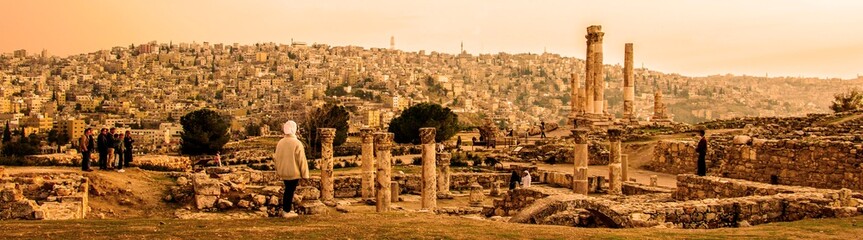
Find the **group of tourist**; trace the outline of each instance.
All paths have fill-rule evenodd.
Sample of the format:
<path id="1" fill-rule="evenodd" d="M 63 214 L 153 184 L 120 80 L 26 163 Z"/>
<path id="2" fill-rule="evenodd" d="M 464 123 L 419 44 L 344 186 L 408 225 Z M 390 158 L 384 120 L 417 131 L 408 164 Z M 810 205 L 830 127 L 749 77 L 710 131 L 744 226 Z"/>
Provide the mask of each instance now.
<path id="1" fill-rule="evenodd" d="M 102 128 L 99 135 L 94 139 L 92 132 L 92 128 L 88 128 L 84 131 L 84 135 L 79 139 L 78 146 L 82 156 L 81 167 L 83 171 L 93 171 L 90 167 L 91 154 L 95 151 L 99 153 L 98 165 L 99 163 L 99 170 L 110 170 L 114 169 L 118 172 L 125 172 L 123 167 L 129 165 L 133 159 L 133 143 L 136 141 L 132 138 L 130 130 L 123 133 L 118 133 L 116 128 Z"/>

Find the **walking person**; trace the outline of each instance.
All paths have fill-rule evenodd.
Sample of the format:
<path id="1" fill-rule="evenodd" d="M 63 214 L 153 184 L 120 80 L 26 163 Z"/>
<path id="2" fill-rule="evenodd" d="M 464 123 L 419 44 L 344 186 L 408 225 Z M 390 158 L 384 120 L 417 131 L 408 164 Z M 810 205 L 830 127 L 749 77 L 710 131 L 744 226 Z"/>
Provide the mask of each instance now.
<path id="1" fill-rule="evenodd" d="M 531 185 L 532 179 L 530 174 L 527 169 L 524 171 L 524 175 L 522 178 L 522 182 L 523 188 L 529 188 Z"/>
<path id="2" fill-rule="evenodd" d="M 125 164 L 128 168 L 129 164 L 133 161 L 133 143 L 136 141 L 131 137 L 131 132 L 127 130 L 125 133 L 125 137 L 123 142 L 124 146 L 124 160 L 126 164 Z"/>
<path id="3" fill-rule="evenodd" d="M 277 174 L 284 182 L 283 206 L 281 216 L 285 218 L 289 218 L 298 216 L 293 210 L 292 206 L 293 202 L 294 193 L 299 182 L 299 179 L 309 179 L 309 174 L 308 165 L 305 154 L 303 144 L 297 138 L 297 124 L 293 121 L 287 121 L 283 126 L 284 136 L 277 144 L 273 159 Z"/>
<path id="4" fill-rule="evenodd" d="M 117 172 L 118 172 L 122 173 L 126 171 L 123 168 L 125 164 L 125 153 L 124 155 L 125 149 L 124 139 L 125 135 L 121 133 L 119 134 L 115 134 L 116 138 L 116 145 L 115 152 L 117 156 Z"/>
<path id="5" fill-rule="evenodd" d="M 509 185 L 509 190 L 513 190 L 515 189 L 517 185 L 521 183 L 521 178 L 517 172 L 516 170 L 512 170 Z"/>
<path id="6" fill-rule="evenodd" d="M 84 131 L 84 135 L 79 139 L 78 147 L 79 145 L 79 150 L 82 154 L 82 158 L 81 165 L 82 171 L 90 172 L 93 171 L 90 167 L 90 158 L 91 154 L 94 149 L 95 145 L 92 137 L 92 128 L 88 128 Z"/>
<path id="7" fill-rule="evenodd" d="M 97 150 L 99 154 L 99 158 L 98 162 L 100 170 L 107 170 L 108 146 L 108 136 L 107 138 L 108 129 L 102 128 L 98 137 L 97 138 Z"/>
<path id="8" fill-rule="evenodd" d="M 698 134 L 701 138 L 697 146 L 696 151 L 698 153 L 697 166 L 697 176 L 706 176 L 707 171 L 706 162 L 706 156 L 708 148 L 708 143 L 706 137 L 706 130 L 698 130 Z"/>
<path id="9" fill-rule="evenodd" d="M 539 137 L 544 138 L 546 138 L 546 132 L 545 134 L 546 126 L 546 125 L 544 121 L 541 121 L 540 128 L 541 132 L 541 136 Z"/>

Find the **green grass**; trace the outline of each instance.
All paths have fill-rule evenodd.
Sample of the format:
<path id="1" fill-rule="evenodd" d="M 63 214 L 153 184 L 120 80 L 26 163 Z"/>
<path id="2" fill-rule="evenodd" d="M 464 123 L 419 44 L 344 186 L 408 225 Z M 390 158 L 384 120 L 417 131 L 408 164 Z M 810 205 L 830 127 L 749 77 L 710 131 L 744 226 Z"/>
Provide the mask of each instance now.
<path id="1" fill-rule="evenodd" d="M 468 219 L 457 217 L 415 213 L 394 212 L 383 214 L 367 213 L 333 214 L 321 216 L 305 216 L 293 219 L 215 220 L 140 219 L 114 220 L 38 221 L 0 221 L 0 239 L 213 239 L 857 239 L 863 232 L 863 225 L 856 223 L 863 218 L 805 220 L 796 222 L 768 224 L 745 228 L 732 228 L 705 230 L 667 229 L 646 228 L 642 229 L 589 229 L 559 226 L 525 225 Z"/>

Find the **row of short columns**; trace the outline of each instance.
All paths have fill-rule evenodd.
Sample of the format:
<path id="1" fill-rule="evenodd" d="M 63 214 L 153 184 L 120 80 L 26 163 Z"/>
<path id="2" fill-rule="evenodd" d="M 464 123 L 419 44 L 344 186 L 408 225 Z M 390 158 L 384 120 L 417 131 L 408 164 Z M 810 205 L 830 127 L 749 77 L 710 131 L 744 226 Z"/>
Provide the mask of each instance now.
<path id="1" fill-rule="evenodd" d="M 628 169 L 628 156 L 621 154 L 621 137 L 622 131 L 619 129 L 613 128 L 608 130 L 609 148 L 610 153 L 609 172 L 608 176 L 609 186 L 608 194 L 621 195 L 623 182 L 629 180 Z M 588 146 L 588 138 L 589 130 L 581 128 L 571 130 L 575 145 L 573 153 L 574 163 L 572 189 L 574 193 L 586 195 L 589 193 L 588 178 L 588 165 L 589 161 Z M 652 177 L 651 182 L 655 182 L 655 177 Z"/>
<path id="2" fill-rule="evenodd" d="M 394 135 L 388 132 L 380 132 L 374 133 L 371 129 L 363 128 L 361 132 L 361 153 L 362 169 L 361 196 L 365 199 L 375 199 L 377 212 L 389 212 L 392 201 L 397 201 L 399 187 L 392 179 L 392 157 L 391 153 Z M 438 192 L 448 195 L 450 183 L 450 164 L 451 155 L 447 153 L 436 153 L 435 148 L 436 128 L 420 128 L 420 135 L 422 146 L 422 188 L 421 209 L 426 210 L 434 210 L 437 206 L 437 198 Z M 322 144 L 321 179 L 321 200 L 331 206 L 335 204 L 334 197 L 333 154 L 333 142 L 335 135 L 335 128 L 319 128 L 318 133 Z"/>

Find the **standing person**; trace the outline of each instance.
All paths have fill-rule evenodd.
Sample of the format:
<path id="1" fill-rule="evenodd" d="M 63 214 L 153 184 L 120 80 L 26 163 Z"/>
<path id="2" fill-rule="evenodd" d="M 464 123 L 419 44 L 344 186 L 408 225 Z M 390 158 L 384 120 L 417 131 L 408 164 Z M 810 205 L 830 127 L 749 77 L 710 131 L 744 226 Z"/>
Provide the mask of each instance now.
<path id="1" fill-rule="evenodd" d="M 545 132 L 546 128 L 545 125 L 546 125 L 544 121 L 541 121 L 540 127 L 541 133 L 541 138 L 546 138 L 546 136 Z"/>
<path id="2" fill-rule="evenodd" d="M 99 155 L 99 169 L 102 170 L 107 170 L 108 147 L 108 141 L 107 134 L 108 130 L 106 128 L 102 128 L 98 137 L 97 138 L 97 148 Z"/>
<path id="3" fill-rule="evenodd" d="M 277 174 L 284 181 L 284 189 L 282 215 L 285 218 L 296 217 L 297 215 L 292 208 L 294 193 L 299 182 L 299 179 L 309 179 L 309 174 L 308 165 L 305 154 L 303 144 L 297 138 L 297 124 L 293 121 L 287 121 L 283 126 L 283 130 L 285 135 L 277 144 L 275 153 L 273 159 Z"/>
<path id="4" fill-rule="evenodd" d="M 706 137 L 706 130 L 698 130 L 698 134 L 701 138 L 697 146 L 696 151 L 698 153 L 697 166 L 697 176 L 706 176 L 707 169 L 706 164 L 706 160 L 705 160 L 708 148 L 708 143 Z"/>
<path id="5" fill-rule="evenodd" d="M 125 156 L 124 152 L 125 148 L 124 139 L 125 135 L 121 133 L 119 134 L 115 134 L 116 138 L 116 145 L 115 152 L 117 156 L 117 172 L 118 172 L 122 173 L 126 171 L 123 168 L 125 164 Z"/>
<path id="6" fill-rule="evenodd" d="M 460 149 L 462 143 L 462 139 L 461 136 L 458 136 L 457 138 L 456 145 L 456 149 L 459 153 L 461 151 L 461 147 Z"/>
<path id="7" fill-rule="evenodd" d="M 110 128 L 110 131 L 106 134 L 107 154 L 107 164 L 109 169 L 111 169 L 115 168 L 115 160 L 116 146 L 115 148 L 116 140 L 116 129 L 114 128 Z"/>
<path id="8" fill-rule="evenodd" d="M 521 178 L 517 172 L 516 170 L 512 170 L 509 185 L 509 190 L 514 190 L 519 183 L 521 183 Z"/>
<path id="9" fill-rule="evenodd" d="M 215 155 L 215 159 L 214 159 L 219 167 L 222 167 L 222 165 L 220 151 L 217 151 L 217 154 Z"/>
<path id="10" fill-rule="evenodd" d="M 531 176 L 528 171 L 529 170 L 525 170 L 524 172 L 524 176 L 522 178 L 522 182 L 523 188 L 529 188 L 531 185 L 531 180 L 532 182 Z"/>
<path id="11" fill-rule="evenodd" d="M 89 172 L 94 171 L 90 167 L 90 157 L 93 150 L 94 145 L 92 135 L 92 128 L 88 128 L 84 131 L 84 135 L 80 138 L 78 143 L 79 149 L 82 154 L 82 159 L 81 163 L 82 171 L 86 171 Z"/>
<path id="12" fill-rule="evenodd" d="M 131 132 L 127 130 L 125 133 L 125 137 L 123 142 L 124 146 L 124 158 L 127 168 L 129 165 L 133 160 L 133 144 L 135 141 L 131 136 Z"/>

